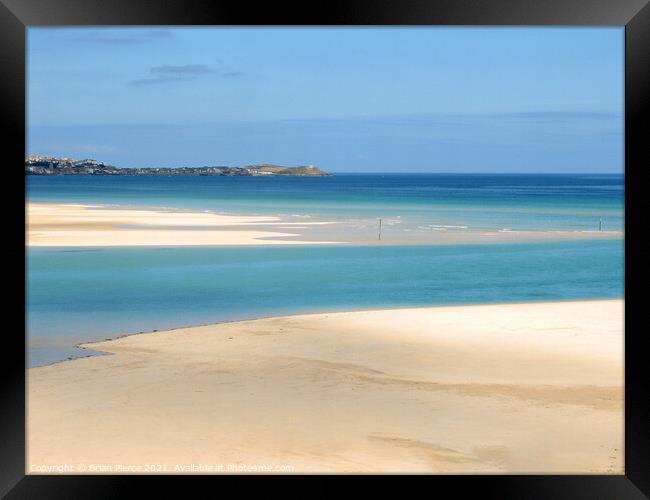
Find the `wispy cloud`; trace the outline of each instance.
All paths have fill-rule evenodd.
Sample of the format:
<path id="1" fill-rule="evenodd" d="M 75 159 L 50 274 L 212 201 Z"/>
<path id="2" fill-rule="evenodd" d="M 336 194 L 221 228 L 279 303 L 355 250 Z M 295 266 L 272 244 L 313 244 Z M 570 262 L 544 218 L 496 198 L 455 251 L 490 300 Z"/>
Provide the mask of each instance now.
<path id="1" fill-rule="evenodd" d="M 72 39 L 77 42 L 116 45 L 121 45 L 144 44 L 153 42 L 158 40 L 174 38 L 171 30 L 167 29 L 157 29 L 145 31 L 138 31 L 130 32 L 127 30 L 121 30 L 117 31 L 108 29 L 98 29 Z"/>
<path id="2" fill-rule="evenodd" d="M 140 86 L 161 84 L 178 82 L 185 81 L 190 81 L 196 79 L 192 77 L 179 77 L 163 76 L 159 76 L 159 77 L 134 80 L 128 83 L 132 86 Z"/>
<path id="3" fill-rule="evenodd" d="M 351 123 L 377 125 L 422 126 L 426 127 L 434 125 L 455 126 L 461 127 L 481 124 L 485 125 L 504 124 L 509 125 L 524 124 L 538 124 L 543 125 L 561 123 L 601 123 L 606 122 L 615 123 L 623 117 L 619 113 L 588 111 L 570 111 L 535 111 L 500 113 L 474 114 L 460 113 L 456 114 L 444 113 L 428 113 L 364 116 L 351 116 L 336 118 L 306 119 L 287 119 L 282 121 L 289 123 L 303 123 L 316 122 L 326 124 Z"/>
<path id="4" fill-rule="evenodd" d="M 220 69 L 216 69 L 204 64 L 188 64 L 186 65 L 163 65 L 151 67 L 149 70 L 150 77 L 146 78 L 133 80 L 128 83 L 132 86 L 140 86 L 161 84 L 195 80 L 206 75 L 213 75 L 225 78 L 240 78 L 247 74 L 240 71 L 233 71 Z"/>
<path id="5" fill-rule="evenodd" d="M 518 122 L 537 123 L 566 123 L 580 121 L 587 121 L 614 120 L 622 118 L 622 114 L 605 112 L 589 111 L 533 111 L 531 112 L 520 112 L 497 114 L 490 115 L 490 118 L 496 120 L 510 120 Z"/>
<path id="6" fill-rule="evenodd" d="M 150 74 L 155 75 L 203 75 L 213 73 L 212 69 L 206 65 L 198 64 L 193 65 L 171 65 L 155 66 L 150 69 Z"/>

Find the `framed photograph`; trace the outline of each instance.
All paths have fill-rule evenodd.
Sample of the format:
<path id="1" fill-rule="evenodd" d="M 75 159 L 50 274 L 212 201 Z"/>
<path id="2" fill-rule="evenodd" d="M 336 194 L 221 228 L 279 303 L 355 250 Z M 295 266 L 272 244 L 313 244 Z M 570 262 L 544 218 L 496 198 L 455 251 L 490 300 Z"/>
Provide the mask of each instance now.
<path id="1" fill-rule="evenodd" d="M 639 291 L 644 283 L 641 172 L 649 164 L 643 122 L 648 112 L 650 9 L 645 0 L 483 1 L 327 4 L 318 12 L 269 5 L 258 10 L 228 2 L 77 1 L 0 0 L 2 93 L 11 223 L 5 244 L 22 254 L 9 310 L 19 321 L 5 330 L 0 492 L 8 498 L 114 498 L 134 483 L 187 477 L 225 481 L 337 481 L 342 477 L 426 481 L 455 488 L 460 495 L 493 498 L 649 499 L 648 389 Z"/>

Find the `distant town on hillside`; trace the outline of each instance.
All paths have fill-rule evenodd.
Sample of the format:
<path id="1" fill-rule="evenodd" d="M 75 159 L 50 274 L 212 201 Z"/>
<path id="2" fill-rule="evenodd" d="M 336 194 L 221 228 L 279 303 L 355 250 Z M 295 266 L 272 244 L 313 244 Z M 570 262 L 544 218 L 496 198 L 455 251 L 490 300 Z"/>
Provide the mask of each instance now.
<path id="1" fill-rule="evenodd" d="M 241 167 L 221 166 L 179 167 L 146 167 L 138 168 L 113 166 L 93 159 L 83 159 L 79 160 L 66 157 L 59 158 L 46 156 L 30 155 L 25 160 L 25 175 L 96 175 L 129 176 L 325 176 L 332 175 L 313 165 L 301 166 L 287 166 L 268 164 L 254 164 Z"/>

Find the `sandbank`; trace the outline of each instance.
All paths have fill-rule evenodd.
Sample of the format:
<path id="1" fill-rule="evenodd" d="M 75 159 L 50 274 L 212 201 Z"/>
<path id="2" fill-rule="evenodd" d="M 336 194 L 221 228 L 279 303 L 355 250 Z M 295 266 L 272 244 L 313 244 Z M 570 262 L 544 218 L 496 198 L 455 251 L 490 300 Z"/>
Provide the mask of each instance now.
<path id="1" fill-rule="evenodd" d="M 129 336 L 85 345 L 92 349 L 110 353 L 27 370 L 27 473 L 129 472 L 290 472 L 567 473 L 623 474 L 623 300 L 594 301 L 439 307 L 310 314 L 234 322 Z M 70 463 L 72 471 L 59 468 Z"/>
<path id="2" fill-rule="evenodd" d="M 310 244 L 315 242 L 295 239 L 301 234 L 282 230 L 313 225 L 325 224 L 328 222 L 303 222 L 299 224 L 283 221 L 278 217 L 225 215 L 208 212 L 199 212 L 172 210 L 110 208 L 89 205 L 39 203 L 27 203 L 27 225 L 26 238 L 28 246 L 167 246 L 279 244 Z M 320 244 L 332 243 L 321 240 Z"/>
<path id="3" fill-rule="evenodd" d="M 368 245 L 431 245 L 484 244 L 605 239 L 622 239 L 623 231 L 555 230 L 524 230 L 471 228 L 464 226 L 432 224 L 423 226 L 413 221 L 395 217 L 383 218 L 381 240 L 378 233 L 379 217 L 350 217 L 322 218 L 305 215 L 234 215 L 167 208 L 147 208 L 56 203 L 29 202 L 26 206 L 27 214 L 26 240 L 28 246 L 86 246 L 169 246 L 349 244 Z M 432 213 L 430 222 L 435 220 L 435 213 Z"/>

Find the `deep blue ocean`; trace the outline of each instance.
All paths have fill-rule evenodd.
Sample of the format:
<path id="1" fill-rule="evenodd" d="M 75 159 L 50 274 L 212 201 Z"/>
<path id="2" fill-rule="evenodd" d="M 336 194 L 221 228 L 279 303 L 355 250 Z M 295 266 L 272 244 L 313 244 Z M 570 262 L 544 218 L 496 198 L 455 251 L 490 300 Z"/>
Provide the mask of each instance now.
<path id="1" fill-rule="evenodd" d="M 413 220 L 417 224 L 429 222 L 467 226 L 471 229 L 505 228 L 527 230 L 596 230 L 600 217 L 608 230 L 623 229 L 624 176 L 615 174 L 569 175 L 443 174 L 338 174 L 330 177 L 67 177 L 27 177 L 28 197 L 30 201 L 64 201 L 80 203 L 157 206 L 247 214 L 272 214 L 335 217 L 400 217 Z"/>
<path id="2" fill-rule="evenodd" d="M 463 245 L 177 247 L 171 248 L 29 248 L 27 263 L 28 363 L 35 366 L 89 353 L 73 347 L 76 343 L 113 337 L 120 334 L 171 328 L 212 322 L 308 312 L 448 304 L 517 302 L 622 297 L 624 293 L 624 242 L 621 238 Z M 383 175 L 343 175 L 324 178 L 286 178 L 28 177 L 28 200 L 39 201 L 174 207 L 236 213 L 297 214 L 317 217 L 392 216 L 485 228 L 505 227 L 539 230 L 592 230 L 601 218 L 609 229 L 623 230 L 623 176 L 613 175 Z"/>

